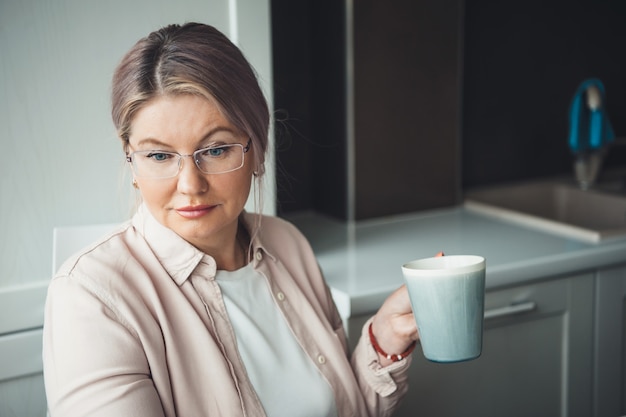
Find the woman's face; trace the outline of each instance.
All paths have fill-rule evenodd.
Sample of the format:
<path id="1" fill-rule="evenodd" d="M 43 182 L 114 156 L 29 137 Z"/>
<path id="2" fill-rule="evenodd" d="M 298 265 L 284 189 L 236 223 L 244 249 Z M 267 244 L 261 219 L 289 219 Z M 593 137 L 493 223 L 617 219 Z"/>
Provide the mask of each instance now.
<path id="1" fill-rule="evenodd" d="M 220 174 L 206 174 L 200 171 L 191 157 L 184 157 L 178 175 L 172 178 L 148 178 L 136 176 L 135 180 L 147 207 L 153 216 L 161 223 L 201 250 L 210 254 L 223 247 L 224 242 L 232 242 L 236 234 L 239 215 L 242 211 L 249 195 L 253 169 L 252 149 L 245 154 L 243 167 L 234 171 Z M 199 149 L 212 145 L 239 144 L 246 146 L 248 138 L 225 119 L 215 104 L 204 98 L 192 95 L 159 96 L 146 104 L 132 119 L 129 141 L 129 152 L 158 150 L 188 155 Z"/>

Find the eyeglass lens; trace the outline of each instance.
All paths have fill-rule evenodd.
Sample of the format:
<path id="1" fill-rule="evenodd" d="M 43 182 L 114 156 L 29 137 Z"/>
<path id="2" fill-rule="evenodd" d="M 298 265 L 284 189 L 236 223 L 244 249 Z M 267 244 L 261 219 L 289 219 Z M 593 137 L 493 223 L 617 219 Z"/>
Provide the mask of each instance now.
<path id="1" fill-rule="evenodd" d="M 167 178 L 176 176 L 182 167 L 183 157 L 191 157 L 200 171 L 206 174 L 216 174 L 230 172 L 238 169 L 242 167 L 244 162 L 244 147 L 240 144 L 230 144 L 228 145 L 215 146 L 197 150 L 191 155 L 182 155 L 173 152 L 157 151 L 137 151 L 132 153 L 128 158 L 132 164 L 133 169 L 136 175 L 140 177 L 157 178 Z"/>

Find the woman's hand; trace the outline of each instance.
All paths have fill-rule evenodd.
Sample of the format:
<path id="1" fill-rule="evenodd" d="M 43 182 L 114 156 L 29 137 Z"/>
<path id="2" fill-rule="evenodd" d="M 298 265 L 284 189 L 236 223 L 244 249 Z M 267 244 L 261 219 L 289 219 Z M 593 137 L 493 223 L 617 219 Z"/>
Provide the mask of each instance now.
<path id="1" fill-rule="evenodd" d="M 419 339 L 418 331 L 412 311 L 407 288 L 403 285 L 391 294 L 385 301 L 374 317 L 372 324 L 372 330 L 375 338 L 381 349 L 390 354 L 399 354 L 405 352 L 413 342 Z M 379 353 L 379 360 L 382 366 L 387 366 L 393 362 Z"/>

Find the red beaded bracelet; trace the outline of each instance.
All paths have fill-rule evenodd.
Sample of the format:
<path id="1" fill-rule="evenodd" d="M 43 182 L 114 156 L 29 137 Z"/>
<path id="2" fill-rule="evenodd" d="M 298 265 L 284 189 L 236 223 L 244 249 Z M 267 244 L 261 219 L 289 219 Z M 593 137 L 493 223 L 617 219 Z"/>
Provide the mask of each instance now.
<path id="1" fill-rule="evenodd" d="M 406 351 L 400 354 L 389 354 L 384 351 L 379 345 L 373 333 L 372 327 L 372 323 L 370 323 L 369 328 L 369 333 L 370 341 L 376 352 L 390 360 L 394 362 L 397 362 L 407 357 L 412 353 L 416 346 L 416 341 L 413 341 Z"/>

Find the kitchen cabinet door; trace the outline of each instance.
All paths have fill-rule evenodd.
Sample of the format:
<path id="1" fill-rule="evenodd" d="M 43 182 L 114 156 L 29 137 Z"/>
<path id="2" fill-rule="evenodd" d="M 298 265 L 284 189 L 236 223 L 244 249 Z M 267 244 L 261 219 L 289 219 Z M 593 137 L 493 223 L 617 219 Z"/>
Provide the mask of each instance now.
<path id="1" fill-rule="evenodd" d="M 626 415 L 626 280 L 626 265 L 620 267 L 600 270 L 597 275 L 596 284 L 596 319 L 595 326 L 596 330 L 594 356 L 594 417 L 612 417 Z"/>
<path id="2" fill-rule="evenodd" d="M 486 299 L 486 316 L 482 355 L 476 360 L 461 363 L 439 364 L 425 360 L 419 348 L 415 351 L 410 378 L 410 392 L 396 416 L 427 416 L 448 417 L 469 416 L 492 417 L 574 416 L 588 417 L 592 411 L 593 273 L 487 292 Z"/>

